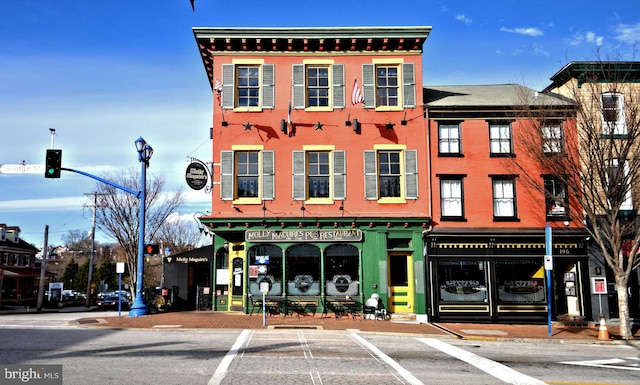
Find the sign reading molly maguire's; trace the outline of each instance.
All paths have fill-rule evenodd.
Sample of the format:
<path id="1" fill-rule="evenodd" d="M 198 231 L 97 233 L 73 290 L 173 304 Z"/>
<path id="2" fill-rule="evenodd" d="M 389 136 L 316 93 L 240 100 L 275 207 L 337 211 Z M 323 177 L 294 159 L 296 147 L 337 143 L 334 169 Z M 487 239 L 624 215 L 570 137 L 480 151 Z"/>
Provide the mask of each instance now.
<path id="1" fill-rule="evenodd" d="M 356 242 L 362 240 L 362 231 L 359 229 L 336 229 L 334 230 L 246 230 L 246 240 L 250 242 L 337 242 Z"/>

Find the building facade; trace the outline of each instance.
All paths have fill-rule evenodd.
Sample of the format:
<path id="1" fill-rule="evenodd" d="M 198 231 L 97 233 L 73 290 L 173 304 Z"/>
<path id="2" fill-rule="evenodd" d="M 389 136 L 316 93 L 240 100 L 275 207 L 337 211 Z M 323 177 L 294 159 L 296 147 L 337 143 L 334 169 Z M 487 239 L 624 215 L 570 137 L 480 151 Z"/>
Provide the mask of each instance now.
<path id="1" fill-rule="evenodd" d="M 426 316 L 425 270 L 422 234 L 430 225 L 427 135 L 422 97 L 422 51 L 431 27 L 355 27 L 351 28 L 193 28 L 194 34 L 214 94 L 212 138 L 213 142 L 213 185 L 211 214 L 199 218 L 214 234 L 214 310 L 248 311 L 251 297 L 267 292 L 268 297 L 301 300 L 321 308 L 328 300 L 348 297 L 364 302 L 373 292 L 381 296 L 390 313 Z"/>
<path id="2" fill-rule="evenodd" d="M 39 250 L 35 247 L 20 238 L 20 228 L 17 226 L 9 226 L 0 223 L 0 306 L 11 305 L 35 305 L 41 272 L 40 266 L 36 267 L 36 255 Z M 47 273 L 47 278 L 51 275 Z"/>
<path id="3" fill-rule="evenodd" d="M 568 99 L 553 95 L 540 94 L 533 90 L 517 85 L 498 85 L 425 87 L 431 159 L 430 167 L 433 190 L 433 213 L 432 228 L 427 237 L 427 263 L 429 271 L 429 314 L 434 320 L 462 321 L 466 320 L 494 322 L 543 321 L 547 319 L 551 297 L 551 311 L 556 316 L 583 317 L 589 308 L 587 250 L 580 214 L 570 212 L 568 192 L 526 154 L 523 135 L 531 128 L 532 117 L 522 111 L 532 111 L 531 105 L 554 111 L 552 119 L 548 114 L 542 128 L 553 133 L 548 143 L 540 144 L 552 155 L 563 154 L 568 131 L 576 128 L 571 118 L 572 104 Z M 544 260 L 547 253 L 545 231 L 547 223 L 552 229 L 553 266 L 551 285 L 547 282 Z"/>
<path id="4" fill-rule="evenodd" d="M 638 168 L 640 118 L 640 62 L 608 61 L 578 61 L 568 63 L 551 77 L 551 83 L 543 92 L 561 95 L 577 102 L 581 113 L 577 122 L 582 138 L 581 159 L 583 174 L 590 175 L 595 182 L 604 184 L 615 183 L 624 186 L 620 199 L 616 198 L 616 189 L 611 187 L 595 189 L 593 196 L 603 198 L 603 204 L 590 205 L 589 209 L 597 211 L 595 216 L 604 222 L 619 221 L 621 233 L 610 232 L 623 243 L 623 247 L 637 241 L 639 188 L 636 182 L 640 175 Z M 600 317 L 618 317 L 618 287 L 612 270 L 605 260 L 601 246 L 593 239 L 590 246 L 589 273 L 593 280 L 605 280 L 607 287 L 604 293 L 594 290 L 590 298 L 593 319 Z M 636 268 L 630 273 L 627 283 L 628 311 L 632 318 L 640 317 L 640 270 Z M 591 148 L 597 148 L 605 161 L 597 160 L 591 164 Z M 609 196 L 619 207 L 615 213 L 610 209 Z M 607 165 L 599 172 L 598 162 Z M 605 229 L 615 227 L 604 225 Z"/>

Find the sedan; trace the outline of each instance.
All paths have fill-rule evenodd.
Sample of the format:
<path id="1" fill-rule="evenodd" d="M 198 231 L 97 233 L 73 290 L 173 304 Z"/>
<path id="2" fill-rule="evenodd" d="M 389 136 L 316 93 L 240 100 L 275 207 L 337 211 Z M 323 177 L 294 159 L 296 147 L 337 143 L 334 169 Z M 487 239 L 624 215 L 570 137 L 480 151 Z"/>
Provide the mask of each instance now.
<path id="1" fill-rule="evenodd" d="M 109 309 L 118 309 L 118 301 L 120 300 L 122 310 L 123 309 L 128 309 L 130 304 L 128 300 L 125 296 L 120 297 L 117 295 L 110 295 L 97 302 L 97 307 L 104 310 Z"/>

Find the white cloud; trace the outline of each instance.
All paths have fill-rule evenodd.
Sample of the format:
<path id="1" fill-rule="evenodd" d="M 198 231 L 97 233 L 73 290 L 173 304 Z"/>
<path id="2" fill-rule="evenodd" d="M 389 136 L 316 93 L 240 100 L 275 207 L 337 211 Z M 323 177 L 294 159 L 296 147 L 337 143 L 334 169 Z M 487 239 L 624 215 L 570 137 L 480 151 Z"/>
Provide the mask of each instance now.
<path id="1" fill-rule="evenodd" d="M 633 25 L 621 24 L 615 27 L 616 36 L 613 38 L 629 45 L 638 43 L 640 40 L 640 22 Z"/>
<path id="2" fill-rule="evenodd" d="M 461 21 L 466 24 L 471 24 L 472 22 L 473 21 L 469 18 L 468 18 L 463 14 L 459 14 L 455 16 L 455 18 L 456 20 Z"/>
<path id="3" fill-rule="evenodd" d="M 584 43 L 591 43 L 596 45 L 601 46 L 603 42 L 603 36 L 599 36 L 594 32 L 589 31 L 583 34 L 579 33 L 574 34 L 568 44 L 574 45 L 578 45 Z"/>
<path id="4" fill-rule="evenodd" d="M 501 27 L 499 31 L 512 33 L 525 35 L 534 37 L 538 36 L 542 36 L 544 34 L 543 31 L 537 28 L 531 28 L 533 27 L 525 28 L 518 28 L 512 29 L 504 27 Z"/>
<path id="5" fill-rule="evenodd" d="M 85 196 L 75 196 L 71 197 L 61 197 L 53 198 L 35 199 L 13 200 L 0 201 L 0 211 L 9 212 L 41 211 L 50 211 L 75 210 L 82 207 L 86 200 Z"/>

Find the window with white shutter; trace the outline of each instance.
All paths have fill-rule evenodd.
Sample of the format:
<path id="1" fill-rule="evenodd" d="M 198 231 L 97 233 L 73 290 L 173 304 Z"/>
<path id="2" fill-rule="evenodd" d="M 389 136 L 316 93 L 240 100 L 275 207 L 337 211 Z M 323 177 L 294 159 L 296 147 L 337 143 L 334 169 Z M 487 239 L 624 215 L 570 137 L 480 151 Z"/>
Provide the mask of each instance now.
<path id="1" fill-rule="evenodd" d="M 380 60 L 375 60 L 373 64 L 363 64 L 362 69 L 362 81 L 364 104 L 364 108 L 373 108 L 384 111 L 395 110 L 401 110 L 404 108 L 415 108 L 416 104 L 416 94 L 415 67 L 413 63 L 405 63 L 395 60 L 382 59 Z"/>
<path id="2" fill-rule="evenodd" d="M 275 68 L 273 64 L 264 64 L 260 61 L 251 60 L 247 60 L 246 63 L 241 61 L 233 64 L 222 64 L 222 85 L 221 106 L 225 109 L 233 109 L 239 112 L 246 111 L 260 111 L 263 109 L 273 109 L 275 105 L 275 92 L 274 88 L 275 84 Z"/>
<path id="3" fill-rule="evenodd" d="M 242 150 L 228 151 L 221 151 L 220 178 L 220 192 L 222 200 L 230 200 L 238 203 L 247 204 L 256 204 L 266 200 L 271 200 L 275 199 L 275 151 L 267 151 L 259 149 Z"/>
<path id="4" fill-rule="evenodd" d="M 294 64 L 292 67 L 292 106 L 296 109 L 303 109 L 313 111 L 333 111 L 331 110 L 345 107 L 345 90 L 344 65 L 340 64 L 332 64 L 331 61 L 323 60 L 310 60 L 302 64 Z"/>
<path id="5" fill-rule="evenodd" d="M 330 146 L 304 146 L 309 147 L 302 151 L 293 151 L 292 156 L 292 195 L 294 200 L 305 200 L 307 204 L 327 204 L 331 203 L 335 200 L 342 200 L 346 199 L 346 173 L 345 152 L 340 150 L 335 150 Z"/>
<path id="6" fill-rule="evenodd" d="M 381 203 L 401 203 L 409 199 L 418 199 L 418 175 L 417 150 L 411 150 L 392 148 L 387 149 L 381 148 L 377 150 L 370 150 L 364 151 L 364 175 L 365 199 L 370 200 L 377 200 Z"/>

